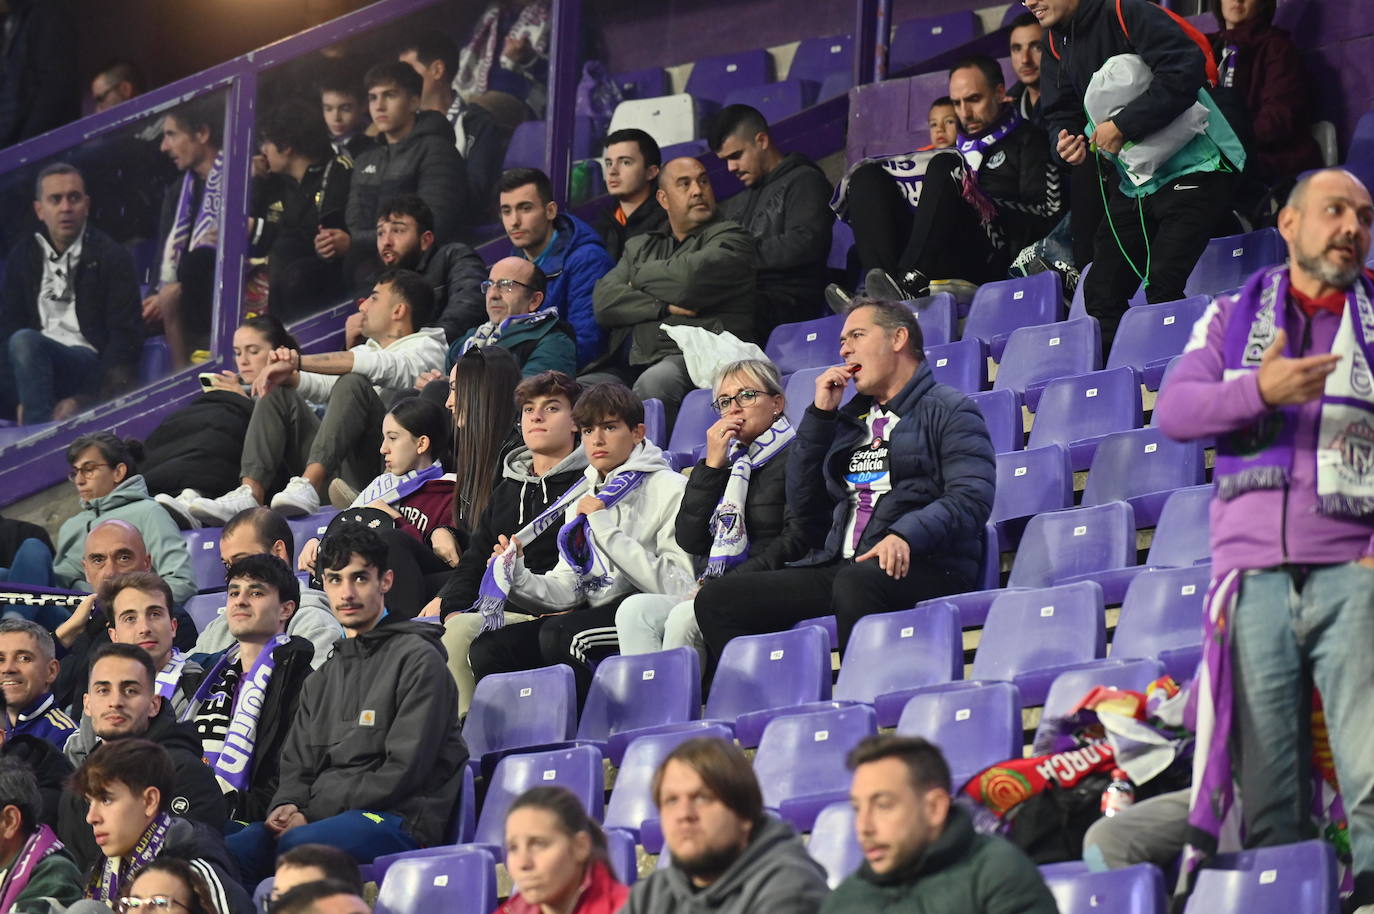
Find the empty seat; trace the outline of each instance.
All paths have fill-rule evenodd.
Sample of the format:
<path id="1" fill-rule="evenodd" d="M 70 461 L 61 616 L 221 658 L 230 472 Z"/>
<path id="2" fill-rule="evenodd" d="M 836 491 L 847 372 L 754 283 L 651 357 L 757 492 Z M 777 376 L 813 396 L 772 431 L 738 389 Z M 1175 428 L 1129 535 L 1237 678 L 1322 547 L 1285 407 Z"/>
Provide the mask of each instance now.
<path id="1" fill-rule="evenodd" d="M 661 156 L 665 162 L 681 157 L 697 158 L 709 152 L 709 147 L 705 140 L 698 139 L 685 142 L 672 144 L 661 148 Z"/>
<path id="2" fill-rule="evenodd" d="M 643 99 L 664 96 L 670 91 L 670 85 L 666 72 L 659 66 L 639 70 L 625 72 L 612 77 L 624 99 Z"/>
<path id="3" fill-rule="evenodd" d="M 824 807 L 816 817 L 807 846 L 808 854 L 825 869 L 829 888 L 834 889 L 862 864 L 864 856 L 855 834 L 853 809 L 848 801 L 836 801 Z"/>
<path id="4" fill-rule="evenodd" d="M 1203 294 L 1172 302 L 1143 305 L 1128 309 L 1122 317 L 1107 363 L 1107 369 L 1130 365 L 1140 372 L 1145 386 L 1151 390 L 1158 390 L 1166 367 L 1170 359 L 1182 353 L 1189 339 L 1192 328 L 1209 304 L 1210 298 Z"/>
<path id="5" fill-rule="evenodd" d="M 973 679 L 1013 681 L 1026 704 L 1041 704 L 1060 668 L 1105 656 L 1105 620 L 1101 588 L 1094 582 L 1085 581 L 1055 587 L 1007 592 L 996 598 L 990 607 L 972 667 Z"/>
<path id="6" fill-rule="evenodd" d="M 139 372 L 139 382 L 145 384 L 158 379 L 168 374 L 171 366 L 170 352 L 165 337 L 159 335 L 145 338 L 142 347 Z"/>
<path id="7" fill-rule="evenodd" d="M 1078 282 L 1072 295 L 1068 316 L 1070 320 L 1089 317 L 1085 304 L 1085 281 L 1092 266 L 1090 262 L 1081 270 Z"/>
<path id="8" fill-rule="evenodd" d="M 388 868 L 379 888 L 374 910 L 379 914 L 426 914 L 437 910 L 456 914 L 489 914 L 498 902 L 493 854 L 482 848 L 448 848 L 440 855 L 398 859 Z"/>
<path id="9" fill-rule="evenodd" d="M 1167 898 L 1163 875 L 1154 864 L 1143 863 L 1119 869 L 1099 872 L 1082 871 L 1072 872 L 1042 867 L 1041 871 L 1061 914 L 1098 914 L 1107 910 L 1115 914 L 1160 914 L 1165 910 Z"/>
<path id="10" fill-rule="evenodd" d="M 604 753 L 617 765 L 626 746 L 637 730 L 691 720 L 699 714 L 701 707 L 699 658 L 695 650 L 686 646 L 647 654 L 610 656 L 597 665 L 577 729 L 577 739 L 607 743 Z"/>
<path id="11" fill-rule="evenodd" d="M 1203 446 L 1198 442 L 1178 442 L 1167 437 L 1158 428 L 1143 428 L 1111 434 L 1102 440 L 1093 458 L 1082 500 L 1083 505 L 1095 505 L 1113 501 L 1126 501 L 1132 505 L 1137 527 L 1154 527 L 1165 502 L 1173 490 L 1203 484 L 1205 477 Z"/>
<path id="12" fill-rule="evenodd" d="M 181 531 L 181 535 L 186 544 L 198 591 L 224 590 L 225 584 L 225 569 L 219 549 L 220 528 L 203 528 L 192 530 Z"/>
<path id="13" fill-rule="evenodd" d="M 705 711 L 705 719 L 728 721 L 734 725 L 736 737 L 743 747 L 756 746 L 764 727 L 778 709 L 830 698 L 831 664 L 827 635 L 817 626 L 804 626 L 788 631 L 737 637 L 728 642 L 722 653 Z"/>
<path id="14" fill-rule="evenodd" d="M 833 615 L 817 617 L 800 621 L 793 628 L 809 625 L 821 628 L 826 634 L 828 651 L 834 652 L 838 646 L 838 629 L 837 618 Z"/>
<path id="15" fill-rule="evenodd" d="M 658 817 L 656 802 L 651 792 L 655 774 L 662 761 L 682 742 L 695 738 L 717 738 L 728 741 L 731 737 L 730 730 L 724 724 L 704 722 L 697 726 L 638 736 L 630 741 L 624 752 L 605 812 L 604 824 L 608 828 L 624 829 L 638 839 L 643 822 Z M 646 849 L 656 853 L 657 848 L 649 848 L 646 844 Z"/>
<path id="16" fill-rule="evenodd" d="M 1286 246 L 1276 228 L 1267 227 L 1247 233 L 1211 239 L 1192 270 L 1185 287 L 1185 295 L 1212 294 L 1239 287 L 1253 274 L 1264 267 L 1283 263 L 1287 255 Z"/>
<path id="17" fill-rule="evenodd" d="M 663 402 L 656 398 L 647 398 L 643 400 L 644 412 L 645 437 L 650 441 L 662 447 L 666 441 L 664 433 L 666 422 L 666 416 Z"/>
<path id="18" fill-rule="evenodd" d="M 991 520 L 997 524 L 999 551 L 1013 551 L 1021 539 L 1021 534 L 1030 518 L 1041 513 L 1071 507 L 1073 498 L 1073 476 L 1069 463 L 1069 451 L 1063 444 L 1050 444 L 1021 451 L 999 452 L 997 456 L 997 478 Z"/>
<path id="19" fill-rule="evenodd" d="M 729 91 L 724 100 L 725 105 L 740 104 L 749 105 L 759 111 L 770 125 L 796 114 L 812 104 L 818 87 L 815 83 L 809 83 L 799 79 L 789 79 L 781 81 L 753 86 L 736 88 Z"/>
<path id="20" fill-rule="evenodd" d="M 1022 328 L 1012 331 L 998 368 L 994 389 L 1012 389 L 1021 393 L 1026 406 L 1034 411 L 1044 387 L 1052 379 L 1094 371 L 1100 367 L 1100 331 L 1096 319 L 1089 318 Z"/>
<path id="21" fill-rule="evenodd" d="M 913 66 L 972 40 L 979 34 L 979 21 L 972 11 L 963 10 L 939 16 L 909 20 L 899 23 L 893 31 L 889 53 L 889 71 L 893 73 Z"/>
<path id="22" fill-rule="evenodd" d="M 1214 490 L 1211 485 L 1200 485 L 1175 490 L 1170 494 L 1161 511 L 1146 563 L 1152 566 L 1185 566 L 1210 561 L 1210 508 Z"/>
<path id="23" fill-rule="evenodd" d="M 226 595 L 222 592 L 195 594 L 185 602 L 183 609 L 195 624 L 197 633 L 203 633 L 208 625 L 215 621 L 226 607 Z"/>
<path id="24" fill-rule="evenodd" d="M 1335 914 L 1340 910 L 1335 851 L 1331 844 L 1320 839 L 1291 844 L 1267 847 L 1231 854 L 1216 855 L 1198 874 L 1195 887 L 1186 905 L 1185 914 L 1310 914 Z"/>
<path id="25" fill-rule="evenodd" d="M 591 817 L 600 822 L 603 816 L 604 778 L 602 755 L 594 746 L 582 745 L 575 747 L 544 752 L 508 755 L 499 761 L 492 775 L 477 823 L 474 840 L 476 844 L 499 848 L 504 847 L 504 824 L 507 811 L 514 800 L 525 791 L 536 786 L 563 786 L 572 791 L 581 801 Z"/>
<path id="26" fill-rule="evenodd" d="M 1211 574 L 1211 565 L 1196 565 L 1187 567 L 1154 569 L 1137 576 L 1131 583 L 1126 593 L 1112 643 L 1111 654 L 1113 658 L 1158 658 L 1163 662 L 1166 670 L 1176 681 L 1184 682 L 1191 676 L 1199 648 L 1203 641 L 1203 611 Z"/>
<path id="27" fill-rule="evenodd" d="M 693 454 L 697 449 L 704 448 L 706 430 L 720 418 L 711 404 L 713 395 L 712 390 L 699 388 L 691 391 L 684 397 L 668 441 L 668 450 L 674 453 Z"/>
<path id="28" fill-rule="evenodd" d="M 1087 470 L 1100 442 L 1107 434 L 1141 427 L 1144 418 L 1138 376 L 1132 367 L 1120 367 L 1055 379 L 1046 385 L 1040 398 L 1027 445 L 1033 447 L 1055 443 L 1067 445 L 1072 470 Z"/>
<path id="29" fill-rule="evenodd" d="M 970 398 L 978 406 L 986 424 L 995 452 L 1000 453 L 1020 450 L 1024 439 L 1023 423 L 1020 396 L 1014 391 L 1006 389 L 971 393 Z"/>
<path id="30" fill-rule="evenodd" d="M 801 369 L 827 366 L 838 363 L 839 336 L 843 328 L 844 318 L 838 314 L 817 319 L 779 325 L 771 331 L 764 352 L 777 368 L 780 374 L 786 375 Z"/>
<path id="31" fill-rule="evenodd" d="M 936 292 L 904 303 L 915 313 L 921 329 L 924 345 L 929 346 L 942 345 L 958 338 L 958 303 L 950 292 Z"/>
<path id="32" fill-rule="evenodd" d="M 1000 362 L 1009 336 L 1015 330 L 1022 327 L 1054 323 L 1060 320 L 1063 313 L 1061 283 L 1055 271 L 1045 271 L 1033 275 L 987 283 L 978 288 L 974 296 L 963 331 L 964 337 L 976 337 L 987 343 L 993 360 Z"/>
<path id="33" fill-rule="evenodd" d="M 489 763 L 495 761 L 494 755 L 510 749 L 561 742 L 572 738 L 576 724 L 576 696 L 573 673 L 568 666 L 561 664 L 537 669 L 489 675 L 477 683 L 470 708 L 464 724 L 463 735 L 470 753 L 470 765 L 490 755 Z"/>
<path id="34" fill-rule="evenodd" d="M 846 755 L 863 739 L 878 732 L 873 709 L 864 704 L 774 718 L 764 729 L 754 761 L 754 769 L 762 791 L 765 805 L 778 811 L 779 815 L 802 831 L 809 831 L 821 809 L 833 801 L 847 797 L 850 777 L 845 765 Z"/>
<path id="35" fill-rule="evenodd" d="M 609 132 L 627 128 L 638 128 L 646 131 L 664 148 L 694 140 L 697 134 L 697 120 L 696 107 L 692 95 L 687 93 L 626 100 L 617 105 L 612 117 Z"/>
<path id="36" fill-rule="evenodd" d="M 762 85 L 772 80 L 771 59 L 765 50 L 758 49 L 703 58 L 694 63 L 685 88 L 686 92 L 692 96 L 723 104 L 731 91 L 735 89 Z"/>
<path id="37" fill-rule="evenodd" d="M 924 690 L 907 700 L 896 728 L 898 735 L 924 737 L 940 747 L 950 768 L 953 786 L 956 791 L 972 776 L 990 765 L 1022 756 L 1022 712 L 1020 694 L 1010 682 L 984 682 L 970 681 Z"/>
<path id="38" fill-rule="evenodd" d="M 795 372 L 788 378 L 784 386 L 784 391 L 786 398 L 785 414 L 794 426 L 799 425 L 807 407 L 815 401 L 815 379 L 825 371 L 827 366 L 812 368 L 802 369 Z M 852 399 L 856 391 L 851 383 L 845 387 L 841 402 L 842 405 Z"/>
<path id="39" fill-rule="evenodd" d="M 937 381 L 967 393 L 974 393 L 987 387 L 986 349 L 980 340 L 966 337 L 958 341 L 940 345 L 926 345 L 925 350 L 926 358 Z"/>
<path id="40" fill-rule="evenodd" d="M 895 724 L 907 697 L 913 690 L 930 685 L 960 679 L 963 668 L 963 641 L 958 612 L 951 604 L 935 603 L 917 608 L 865 616 L 853 628 L 834 690 L 835 699 L 874 704 L 879 726 L 889 727 Z"/>
<path id="41" fill-rule="evenodd" d="M 854 79 L 852 70 L 848 70 L 831 74 L 821 84 L 817 97 L 818 103 L 847 93 L 854 85 Z"/>
<path id="42" fill-rule="evenodd" d="M 807 80 L 820 84 L 833 74 L 852 71 L 853 45 L 853 34 L 836 35 L 803 39 L 797 46 L 787 75 L 789 79 Z"/>
<path id="43" fill-rule="evenodd" d="M 1095 661 L 1061 672 L 1053 679 L 1045 698 L 1039 732 L 1045 730 L 1055 719 L 1067 715 L 1090 691 L 1099 686 L 1143 693 L 1150 683 L 1162 676 L 1165 671 L 1159 661 L 1151 658 L 1124 659 L 1111 658 Z"/>
<path id="44" fill-rule="evenodd" d="M 831 269 L 847 273 L 848 265 L 848 256 L 854 244 L 854 237 L 852 228 L 843 220 L 837 219 L 832 224 L 832 241 L 826 265 Z"/>
<path id="45" fill-rule="evenodd" d="M 637 879 L 637 859 L 634 836 L 620 829 L 604 829 L 607 843 L 607 851 L 613 874 L 624 885 L 633 886 Z"/>

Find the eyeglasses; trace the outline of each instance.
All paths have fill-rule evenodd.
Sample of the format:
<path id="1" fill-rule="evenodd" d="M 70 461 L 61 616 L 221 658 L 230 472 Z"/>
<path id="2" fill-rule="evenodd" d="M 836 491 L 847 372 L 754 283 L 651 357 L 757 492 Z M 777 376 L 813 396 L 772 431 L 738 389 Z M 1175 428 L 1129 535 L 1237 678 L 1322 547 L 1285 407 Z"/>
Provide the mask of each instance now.
<path id="1" fill-rule="evenodd" d="M 766 394 L 761 391 L 750 389 L 744 389 L 731 396 L 723 396 L 712 402 L 712 407 L 717 413 L 722 414 L 730 409 L 733 405 L 737 404 L 742 408 L 746 408 L 751 405 L 759 398 Z"/>
<path id="2" fill-rule="evenodd" d="M 154 895 L 145 897 L 128 896 L 120 899 L 116 905 L 115 910 L 120 914 L 128 914 L 132 912 L 145 910 L 150 911 L 166 912 L 171 910 L 174 905 L 190 911 L 189 906 L 172 897 L 165 895 Z"/>
<path id="3" fill-rule="evenodd" d="M 72 469 L 66 474 L 69 481 L 74 481 L 79 477 L 84 478 L 88 478 L 94 475 L 99 468 L 104 467 L 108 467 L 112 468 L 114 464 L 104 463 L 97 463 L 91 462 Z"/>
<path id="4" fill-rule="evenodd" d="M 486 280 L 482 282 L 480 287 L 483 294 L 487 294 L 494 285 L 501 293 L 506 294 L 513 292 L 517 286 L 528 290 L 532 288 L 530 285 L 508 278 L 496 280 Z"/>

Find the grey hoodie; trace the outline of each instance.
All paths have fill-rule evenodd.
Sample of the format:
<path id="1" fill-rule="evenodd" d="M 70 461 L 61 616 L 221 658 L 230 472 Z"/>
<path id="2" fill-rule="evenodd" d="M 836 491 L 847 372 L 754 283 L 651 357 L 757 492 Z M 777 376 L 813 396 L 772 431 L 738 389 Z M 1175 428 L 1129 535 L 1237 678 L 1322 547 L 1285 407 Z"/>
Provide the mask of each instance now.
<path id="1" fill-rule="evenodd" d="M 622 914 L 762 914 L 816 914 L 828 893 L 825 872 L 808 854 L 797 834 L 790 825 L 767 815 L 745 850 L 724 873 L 707 887 L 698 890 L 684 871 L 674 865 L 659 870 L 635 885 Z"/>

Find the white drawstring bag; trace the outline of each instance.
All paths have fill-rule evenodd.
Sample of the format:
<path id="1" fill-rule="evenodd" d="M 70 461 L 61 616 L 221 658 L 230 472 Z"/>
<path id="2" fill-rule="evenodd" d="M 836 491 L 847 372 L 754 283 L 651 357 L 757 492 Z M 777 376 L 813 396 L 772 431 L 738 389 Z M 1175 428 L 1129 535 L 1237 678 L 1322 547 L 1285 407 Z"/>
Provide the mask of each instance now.
<path id="1" fill-rule="evenodd" d="M 1201 101 L 1196 101 L 1171 123 L 1138 141 L 1128 141 L 1116 157 L 1129 182 L 1138 187 L 1149 182 L 1157 171 L 1196 136 L 1205 132 L 1208 126 L 1209 110 Z M 1153 72 L 1140 56 L 1135 54 L 1121 54 L 1109 58 L 1094 74 L 1084 95 L 1084 106 L 1090 121 L 1089 133 L 1099 124 L 1111 119 L 1148 89 L 1153 79 Z"/>
<path id="2" fill-rule="evenodd" d="M 676 343 L 684 355 L 688 372 L 695 387 L 709 389 L 722 368 L 735 361 L 767 358 L 762 349 L 755 344 L 746 342 L 729 332 L 715 333 L 698 326 L 661 324 L 660 328 Z"/>

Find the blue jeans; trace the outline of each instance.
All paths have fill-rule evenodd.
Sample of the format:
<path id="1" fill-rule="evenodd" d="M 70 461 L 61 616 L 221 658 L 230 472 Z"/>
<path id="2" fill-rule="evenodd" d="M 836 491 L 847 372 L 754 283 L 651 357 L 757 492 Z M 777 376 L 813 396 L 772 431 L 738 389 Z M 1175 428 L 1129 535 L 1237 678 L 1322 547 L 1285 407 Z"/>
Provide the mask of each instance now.
<path id="1" fill-rule="evenodd" d="M 1313 684 L 1320 691 L 1337 775 L 1349 824 L 1357 895 L 1374 887 L 1374 701 L 1374 664 L 1369 660 L 1374 644 L 1374 569 L 1348 563 L 1328 566 L 1307 566 L 1305 581 L 1301 569 L 1271 569 L 1248 574 L 1243 579 L 1232 628 L 1235 696 L 1233 734 L 1247 846 L 1269 846 L 1303 840 L 1316 835 L 1312 818 L 1310 716 Z"/>
<path id="2" fill-rule="evenodd" d="M 238 832 L 226 836 L 226 844 L 238 863 L 244 885 L 252 886 L 274 873 L 276 857 L 300 845 L 317 843 L 332 846 L 349 853 L 360 864 L 370 863 L 377 857 L 417 849 L 417 843 L 403 830 L 401 817 L 395 814 L 364 811 L 350 811 L 294 828 L 278 839 L 261 822 L 250 824 Z"/>
<path id="3" fill-rule="evenodd" d="M 0 371 L 0 407 L 9 410 L 18 403 L 24 407 L 24 424 L 36 424 L 50 419 L 56 401 L 65 397 L 94 393 L 99 387 L 101 372 L 100 356 L 91 348 L 66 346 L 33 329 L 23 329 L 12 334 L 6 344 L 8 367 Z"/>
<path id="4" fill-rule="evenodd" d="M 0 581 L 26 584 L 45 587 L 51 586 L 51 577 L 54 554 L 40 539 L 30 538 L 21 542 L 13 557 L 9 568 L 0 568 Z"/>

